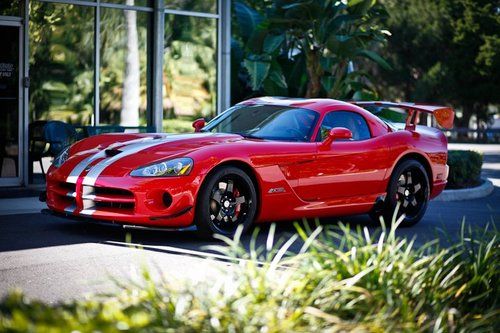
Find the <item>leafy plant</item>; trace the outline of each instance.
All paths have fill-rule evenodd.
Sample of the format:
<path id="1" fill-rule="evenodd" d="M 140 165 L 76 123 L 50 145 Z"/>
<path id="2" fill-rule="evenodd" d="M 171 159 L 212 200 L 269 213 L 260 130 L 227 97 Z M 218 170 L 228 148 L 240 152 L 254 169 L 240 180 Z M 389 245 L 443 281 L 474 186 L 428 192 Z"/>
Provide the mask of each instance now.
<path id="1" fill-rule="evenodd" d="M 0 303 L 0 331 L 22 332 L 26 331 L 49 332 L 88 331 L 113 332 L 119 331 L 174 332 L 228 332 L 350 331 L 369 332 L 402 331 L 465 332 L 476 331 L 497 332 L 500 294 L 497 286 L 500 276 L 500 248 L 497 229 L 472 230 L 462 225 L 459 240 L 447 248 L 442 248 L 436 240 L 416 248 L 414 240 L 396 237 L 397 220 L 390 228 L 371 233 L 365 228 L 358 227 L 354 229 L 346 225 L 311 227 L 297 224 L 297 234 L 275 243 L 274 237 L 275 225 L 271 226 L 265 245 L 257 246 L 255 232 L 248 249 L 240 243 L 241 228 L 234 239 L 223 238 L 226 245 L 211 248 L 229 256 L 234 264 L 216 279 L 194 285 L 179 286 L 162 281 L 154 281 L 146 270 L 143 274 L 143 280 L 123 286 L 123 291 L 115 296 L 55 305 L 28 300 L 19 293 L 14 293 Z M 288 254 L 292 245 L 297 249 L 293 255 Z"/>
<path id="2" fill-rule="evenodd" d="M 500 102 L 500 75 L 500 19 L 498 2 L 487 0 L 444 0 L 440 1 L 430 0 L 383 0 L 389 14 L 385 23 L 392 34 L 385 49 L 381 50 L 385 57 L 391 60 L 394 70 L 390 71 L 380 71 L 376 69 L 370 72 L 379 78 L 375 84 L 383 90 L 386 98 L 413 101 L 425 101 L 438 104 L 453 105 L 461 111 L 461 116 L 455 120 L 455 127 L 470 127 L 471 116 L 476 115 L 478 125 L 491 119 L 496 109 L 488 108 L 488 104 L 498 106 Z"/>
<path id="3" fill-rule="evenodd" d="M 449 167 L 449 171 L 447 188 L 451 188 L 454 189 L 471 187 L 476 186 L 480 183 L 481 167 L 482 169 L 483 158 L 480 153 L 473 151 L 449 151 L 447 163 Z"/>
<path id="4" fill-rule="evenodd" d="M 293 1 L 281 1 L 277 0 L 265 6 L 264 15 L 242 2 L 236 2 L 234 8 L 239 34 L 244 50 L 243 66 L 249 74 L 249 85 L 253 91 L 261 91 L 270 95 L 284 95 L 312 97 L 351 98 L 374 98 L 373 90 L 365 73 L 354 68 L 353 61 L 364 58 L 374 62 L 387 69 L 391 68 L 389 64 L 374 51 L 375 47 L 383 43 L 387 32 L 382 29 L 378 22 L 386 14 L 383 6 L 373 0 L 331 1 L 324 0 L 316 1 L 297 0 Z M 238 51 L 235 45 L 233 52 Z"/>

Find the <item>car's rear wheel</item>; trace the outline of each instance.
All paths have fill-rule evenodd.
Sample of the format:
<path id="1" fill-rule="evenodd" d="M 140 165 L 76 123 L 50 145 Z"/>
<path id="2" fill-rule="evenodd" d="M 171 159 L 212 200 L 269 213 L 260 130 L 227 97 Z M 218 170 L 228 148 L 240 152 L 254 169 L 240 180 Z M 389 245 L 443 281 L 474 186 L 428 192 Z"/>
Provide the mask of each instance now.
<path id="1" fill-rule="evenodd" d="M 239 226 L 243 226 L 244 232 L 250 226 L 256 214 L 257 202 L 257 196 L 254 184 L 249 176 L 242 170 L 238 168 L 229 166 L 225 166 L 218 169 L 207 177 L 201 188 L 198 196 L 195 215 L 195 220 L 198 235 L 203 238 L 211 238 L 215 234 L 219 234 L 232 237 Z"/>
<path id="2" fill-rule="evenodd" d="M 394 218 L 399 219 L 403 213 L 406 215 L 400 226 L 407 227 L 414 225 L 420 221 L 424 215 L 428 205 L 430 188 L 429 187 L 429 179 L 426 171 L 422 164 L 415 160 L 406 160 L 396 166 L 391 176 L 385 200 L 379 211 L 375 211 L 370 214 L 373 219 L 378 221 L 380 215 L 382 215 L 386 224 L 390 224 Z M 396 216 L 393 215 L 399 202 L 399 208 Z"/>

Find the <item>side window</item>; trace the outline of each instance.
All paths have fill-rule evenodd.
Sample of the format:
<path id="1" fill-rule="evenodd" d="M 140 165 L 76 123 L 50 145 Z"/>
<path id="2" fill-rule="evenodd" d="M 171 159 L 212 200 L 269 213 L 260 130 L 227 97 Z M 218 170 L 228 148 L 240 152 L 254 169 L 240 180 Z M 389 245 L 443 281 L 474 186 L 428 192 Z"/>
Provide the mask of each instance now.
<path id="1" fill-rule="evenodd" d="M 332 111 L 326 115 L 320 127 L 320 130 L 318 134 L 317 141 L 323 141 L 327 137 L 330 130 L 335 127 L 343 127 L 348 129 L 352 131 L 353 136 L 353 140 L 357 141 L 364 140 L 371 138 L 370 130 L 366 121 L 360 114 L 354 112 L 348 111 Z"/>

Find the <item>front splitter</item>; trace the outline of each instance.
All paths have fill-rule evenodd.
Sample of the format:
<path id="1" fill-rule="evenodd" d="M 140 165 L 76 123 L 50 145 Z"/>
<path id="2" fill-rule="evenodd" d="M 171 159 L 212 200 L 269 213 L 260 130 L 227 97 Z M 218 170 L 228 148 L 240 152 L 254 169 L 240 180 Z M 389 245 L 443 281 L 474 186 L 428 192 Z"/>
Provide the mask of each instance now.
<path id="1" fill-rule="evenodd" d="M 55 212 L 49 209 L 42 209 L 41 213 L 45 215 L 50 215 L 64 218 L 72 220 L 77 221 L 96 224 L 110 226 L 116 226 L 121 227 L 124 229 L 147 230 L 155 231 L 170 232 L 175 232 L 196 231 L 197 229 L 195 225 L 184 227 L 179 228 L 173 227 L 152 227 L 130 224 L 126 224 L 122 222 L 101 220 L 80 216 L 75 216 L 70 214 Z"/>

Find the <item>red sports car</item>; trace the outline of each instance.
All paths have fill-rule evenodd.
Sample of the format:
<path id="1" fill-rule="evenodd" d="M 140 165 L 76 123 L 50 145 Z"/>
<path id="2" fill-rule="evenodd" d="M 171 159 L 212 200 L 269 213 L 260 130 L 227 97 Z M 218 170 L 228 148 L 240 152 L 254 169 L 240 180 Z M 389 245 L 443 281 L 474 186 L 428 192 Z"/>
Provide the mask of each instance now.
<path id="1" fill-rule="evenodd" d="M 439 129 L 418 125 L 421 115 L 432 114 L 440 127 L 449 128 L 453 125 L 454 112 L 451 108 L 407 103 L 375 102 L 345 102 L 328 99 L 296 99 L 264 97 L 244 101 L 222 113 L 206 124 L 201 118 L 193 123 L 196 134 L 106 134 L 89 137 L 74 144 L 56 157 L 47 174 L 47 204 L 52 212 L 71 216 L 118 223 L 128 227 L 174 229 L 195 229 L 202 237 L 217 234 L 232 235 L 240 224 L 247 229 L 252 223 L 368 213 L 373 217 L 381 215 L 390 220 L 398 201 L 405 216 L 403 224 L 407 226 L 417 223 L 425 213 L 428 202 L 445 188 L 448 173 L 447 160 L 447 139 Z M 407 122 L 401 124 L 386 120 L 389 110 L 405 117 Z"/>

